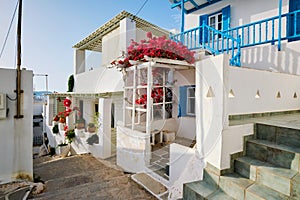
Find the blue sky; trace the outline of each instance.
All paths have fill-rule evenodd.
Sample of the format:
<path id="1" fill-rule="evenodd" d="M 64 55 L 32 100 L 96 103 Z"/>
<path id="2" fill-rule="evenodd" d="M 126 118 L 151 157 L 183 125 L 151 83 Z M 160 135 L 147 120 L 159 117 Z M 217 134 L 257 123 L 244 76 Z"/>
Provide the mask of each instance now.
<path id="1" fill-rule="evenodd" d="M 67 91 L 67 82 L 68 78 L 73 72 L 73 50 L 72 46 L 88 35 L 123 10 L 136 14 L 139 9 L 143 4 L 144 0 L 66 0 L 23 0 L 22 39 L 22 67 L 32 70 L 37 74 L 49 74 L 49 90 L 63 92 Z M 138 16 L 165 29 L 180 29 L 180 11 L 176 9 L 171 9 L 170 4 L 168 0 L 149 0 Z M 0 60 L 0 67 L 15 69 L 15 61 L 16 51 L 16 36 L 17 16 L 16 16 L 3 54 Z M 0 49 L 2 47 L 17 0 L 0 0 Z M 45 77 L 34 77 L 34 86 L 36 90 L 45 90 Z M 92 55 L 88 57 L 90 67 L 95 67 L 99 61 L 98 57 Z"/>

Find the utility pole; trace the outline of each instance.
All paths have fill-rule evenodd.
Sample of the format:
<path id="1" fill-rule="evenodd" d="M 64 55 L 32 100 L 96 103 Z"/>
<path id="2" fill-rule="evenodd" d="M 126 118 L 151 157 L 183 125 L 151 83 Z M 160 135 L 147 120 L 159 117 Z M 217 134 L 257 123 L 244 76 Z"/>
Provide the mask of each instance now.
<path id="1" fill-rule="evenodd" d="M 22 12 L 22 0 L 19 0 L 18 16 L 17 35 L 17 73 L 16 88 L 15 93 L 16 91 L 17 99 L 17 112 L 15 116 L 14 117 L 18 119 L 23 118 L 23 115 L 21 115 L 21 93 L 23 93 L 23 90 L 21 90 L 21 36 Z"/>

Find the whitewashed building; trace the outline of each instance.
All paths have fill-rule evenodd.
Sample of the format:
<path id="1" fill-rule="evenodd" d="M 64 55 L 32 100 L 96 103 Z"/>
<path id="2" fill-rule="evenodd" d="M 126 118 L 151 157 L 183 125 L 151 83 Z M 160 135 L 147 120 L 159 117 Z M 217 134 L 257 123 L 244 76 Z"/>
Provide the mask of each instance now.
<path id="1" fill-rule="evenodd" d="M 72 144 L 72 150 L 76 153 L 84 153 L 91 152 L 95 157 L 107 158 L 116 153 L 115 147 L 116 143 L 115 128 L 117 127 L 117 123 L 123 121 L 123 84 L 122 73 L 115 68 L 111 68 L 111 62 L 125 55 L 131 40 L 140 41 L 146 38 L 146 32 L 152 32 L 152 34 L 157 36 L 170 35 L 167 31 L 125 11 L 123 11 L 85 38 L 73 46 L 74 50 L 74 87 L 73 92 L 53 94 L 49 95 L 48 114 L 48 126 L 47 130 L 51 146 L 55 146 L 63 140 L 63 132 L 57 135 L 52 135 L 52 119 L 59 111 L 59 104 L 61 105 L 64 98 L 69 97 L 72 101 L 72 107 L 77 106 L 81 113 L 81 117 L 84 121 L 86 129 L 78 131 L 85 133 L 77 135 L 75 140 Z M 87 71 L 90 66 L 86 66 L 87 62 L 87 51 L 91 51 L 101 53 L 101 66 Z M 98 129 L 97 134 L 100 140 L 96 144 L 90 145 L 86 141 L 90 136 L 87 132 L 87 125 L 90 123 L 98 123 Z M 69 117 L 67 123 L 70 128 L 75 128 L 74 124 L 79 117 L 73 116 Z"/>
<path id="2" fill-rule="evenodd" d="M 197 154 L 201 161 L 205 162 L 202 181 L 185 184 L 184 190 L 179 192 L 171 189 L 169 198 L 179 198 L 183 194 L 183 199 L 194 199 L 198 198 L 213 199 L 270 199 L 299 198 L 299 183 L 297 179 L 298 169 L 293 168 L 291 163 L 298 162 L 295 156 L 299 151 L 300 144 L 293 143 L 296 139 L 286 130 L 286 136 L 291 138 L 289 142 L 282 143 L 280 134 L 271 140 L 267 134 L 272 134 L 270 129 L 261 128 L 261 126 L 272 127 L 275 131 L 284 128 L 294 128 L 298 134 L 298 127 L 283 123 L 284 119 L 299 111 L 300 105 L 299 97 L 300 73 L 300 48 L 299 44 L 300 34 L 300 2 L 296 0 L 262 1 L 230 0 L 184 0 L 180 1 L 170 0 L 171 8 L 179 8 L 182 14 L 182 22 L 181 33 L 170 37 L 176 41 L 180 41 L 190 49 L 197 51 L 199 60 L 195 65 L 196 129 Z M 289 158 L 282 156 L 280 151 L 285 148 L 289 148 L 294 155 Z M 282 175 L 285 170 L 294 175 L 289 178 Z M 191 182 L 183 179 L 190 174 L 183 171 L 182 182 Z M 280 115 L 282 123 L 278 117 L 275 123 L 270 116 Z M 289 181 L 283 182 L 279 177 L 278 172 Z M 270 121 L 264 121 L 260 117 L 269 116 Z M 257 150 L 262 148 L 269 149 L 264 152 Z M 258 125 L 253 122 L 260 122 L 267 125 Z M 268 158 L 258 157 L 267 154 Z M 270 164 L 271 169 L 263 166 Z M 252 143 L 256 143 L 258 145 L 253 148 Z M 257 164 L 261 161 L 265 164 Z M 263 178 L 269 176 L 268 180 Z M 284 192 L 282 188 L 287 188 Z"/>
<path id="3" fill-rule="evenodd" d="M 16 93 L 14 92 L 16 89 L 16 70 L 1 68 L 0 71 L 0 138 L 1 136 L 0 145 L 0 157 L 1 161 L 0 168 L 0 184 L 22 179 L 33 181 L 33 162 L 32 155 L 33 133 L 33 77 L 33 72 L 28 70 L 21 70 L 21 89 L 24 91 L 21 96 L 20 112 L 23 117 L 19 118 L 15 118 L 17 109 L 16 100 Z"/>

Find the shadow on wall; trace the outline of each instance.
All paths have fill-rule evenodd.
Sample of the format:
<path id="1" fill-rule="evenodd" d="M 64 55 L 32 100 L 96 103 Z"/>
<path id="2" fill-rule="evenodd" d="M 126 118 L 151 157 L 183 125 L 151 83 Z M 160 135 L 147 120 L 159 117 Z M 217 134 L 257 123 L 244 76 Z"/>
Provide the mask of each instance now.
<path id="1" fill-rule="evenodd" d="M 300 58 L 300 52 L 293 50 L 296 48 L 296 44 L 300 44 L 297 42 L 293 43 L 282 43 L 282 51 L 277 51 L 277 45 L 272 45 L 268 44 L 255 47 L 251 47 L 243 49 L 241 56 L 242 66 L 248 67 L 252 68 L 284 73 L 295 74 L 300 75 L 300 62 L 299 56 Z"/>

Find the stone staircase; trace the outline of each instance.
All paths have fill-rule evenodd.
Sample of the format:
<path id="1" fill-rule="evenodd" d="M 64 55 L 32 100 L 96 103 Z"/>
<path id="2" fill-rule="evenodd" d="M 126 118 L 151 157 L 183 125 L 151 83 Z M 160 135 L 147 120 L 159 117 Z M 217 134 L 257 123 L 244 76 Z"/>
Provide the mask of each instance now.
<path id="1" fill-rule="evenodd" d="M 245 138 L 244 151 L 240 156 L 232 160 L 232 165 L 231 169 L 220 171 L 209 165 L 204 169 L 203 176 L 203 180 L 195 182 L 184 184 L 184 190 L 183 199 L 189 200 L 192 199 L 204 199 L 225 200 L 229 199 L 248 200 L 267 200 L 290 199 L 295 200 L 300 198 L 300 130 L 274 126 L 263 124 L 255 124 L 256 132 L 254 136 Z"/>

